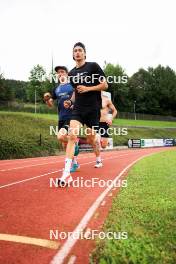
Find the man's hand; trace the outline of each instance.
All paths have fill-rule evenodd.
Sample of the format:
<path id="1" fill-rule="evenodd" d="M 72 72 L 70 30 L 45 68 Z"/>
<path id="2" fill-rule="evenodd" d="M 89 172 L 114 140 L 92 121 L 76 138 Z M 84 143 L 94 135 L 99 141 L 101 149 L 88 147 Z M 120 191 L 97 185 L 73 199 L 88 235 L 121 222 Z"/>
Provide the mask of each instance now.
<path id="1" fill-rule="evenodd" d="M 71 100 L 65 100 L 63 103 L 64 107 L 67 109 L 71 107 Z"/>
<path id="2" fill-rule="evenodd" d="M 90 88 L 92 87 L 87 87 L 82 85 L 78 85 L 76 89 L 77 89 L 78 93 L 84 93 L 90 91 Z"/>
<path id="3" fill-rule="evenodd" d="M 46 103 L 49 99 L 53 98 L 52 97 L 51 94 L 48 92 L 44 94 L 43 99 Z"/>

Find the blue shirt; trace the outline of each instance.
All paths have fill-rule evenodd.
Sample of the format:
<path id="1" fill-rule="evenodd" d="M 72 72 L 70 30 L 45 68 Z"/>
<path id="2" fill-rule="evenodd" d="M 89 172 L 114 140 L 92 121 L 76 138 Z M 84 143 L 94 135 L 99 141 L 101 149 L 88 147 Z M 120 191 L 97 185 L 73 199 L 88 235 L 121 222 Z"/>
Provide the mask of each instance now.
<path id="1" fill-rule="evenodd" d="M 72 95 L 73 91 L 73 87 L 68 83 L 64 84 L 61 84 L 54 89 L 53 94 L 53 99 L 57 99 L 58 108 L 59 120 L 66 120 L 71 118 L 72 111 L 69 107 L 67 110 L 64 106 L 64 101 L 70 99 Z"/>

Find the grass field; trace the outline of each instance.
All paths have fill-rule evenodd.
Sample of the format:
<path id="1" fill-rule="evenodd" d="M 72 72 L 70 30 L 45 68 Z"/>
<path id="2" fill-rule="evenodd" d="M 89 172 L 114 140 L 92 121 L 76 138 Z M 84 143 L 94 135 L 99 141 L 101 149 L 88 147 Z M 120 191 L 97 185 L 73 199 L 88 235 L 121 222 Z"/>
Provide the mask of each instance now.
<path id="1" fill-rule="evenodd" d="M 57 126 L 57 121 L 51 121 L 36 117 L 14 113 L 4 114 L 0 113 L 0 121 L 1 125 L 0 136 L 0 159 L 20 158 L 25 157 L 41 156 L 54 155 L 58 149 L 58 144 L 55 136 L 50 134 L 50 128 L 49 130 L 50 125 Z M 41 136 L 41 146 L 40 143 L 40 134 Z"/>
<path id="2" fill-rule="evenodd" d="M 167 127 L 176 128 L 176 122 L 162 121 L 157 121 L 143 120 L 139 120 L 121 119 L 115 119 L 113 122 L 114 125 L 121 126 L 132 126 L 151 127 L 158 128 L 156 127 L 163 128 Z M 0 113 L 12 113 L 16 114 L 16 113 L 20 114 L 24 116 L 24 115 L 34 117 L 43 118 L 51 120 L 57 120 L 58 116 L 57 114 L 42 114 L 36 113 L 38 114 L 33 113 L 15 112 L 10 112 L 0 111 Z"/>
<path id="3" fill-rule="evenodd" d="M 57 126 L 57 115 L 45 114 L 37 114 L 17 112 L 4 112 L 0 111 L 0 121 L 1 125 L 0 136 L 0 159 L 16 158 L 38 156 L 42 156 L 53 155 L 58 153 L 58 149 L 61 150 L 61 146 L 57 142 L 56 136 L 49 136 L 49 129 L 50 125 Z M 127 145 L 128 139 L 131 138 L 176 138 L 176 129 L 165 129 L 161 127 L 156 128 L 127 128 L 128 135 L 120 135 L 122 131 L 121 128 L 116 128 L 117 136 L 113 135 L 114 146 Z M 42 142 L 41 147 L 39 143 L 40 138 L 40 133 L 42 137 Z"/>
<path id="4" fill-rule="evenodd" d="M 176 150 L 159 153 L 145 158 L 136 164 L 128 173 L 127 188 L 123 188 L 118 195 L 114 198 L 112 207 L 102 231 L 106 232 L 110 231 L 115 232 L 123 231 L 128 233 L 128 238 L 125 240 L 98 240 L 96 247 L 91 257 L 91 263 L 102 264 L 160 264 L 176 264 L 176 194 L 175 190 L 176 182 L 176 152 Z"/>
<path id="5" fill-rule="evenodd" d="M 176 128 L 176 122 L 162 121 L 143 120 L 135 120 L 119 119 L 115 119 L 113 123 L 115 124 L 113 125 L 126 126 L 124 125 L 133 126 L 152 127 L 160 127 L 162 128 L 167 127 L 171 128 L 170 127 Z"/>

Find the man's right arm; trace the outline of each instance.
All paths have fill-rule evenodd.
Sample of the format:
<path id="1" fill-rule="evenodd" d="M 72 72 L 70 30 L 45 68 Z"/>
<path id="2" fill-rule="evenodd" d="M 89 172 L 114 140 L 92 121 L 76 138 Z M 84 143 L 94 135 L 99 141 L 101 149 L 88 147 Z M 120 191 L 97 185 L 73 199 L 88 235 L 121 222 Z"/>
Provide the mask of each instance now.
<path id="1" fill-rule="evenodd" d="M 54 103 L 54 101 L 50 93 L 46 92 L 48 93 L 45 93 L 43 99 L 48 106 L 48 107 L 52 107 Z"/>

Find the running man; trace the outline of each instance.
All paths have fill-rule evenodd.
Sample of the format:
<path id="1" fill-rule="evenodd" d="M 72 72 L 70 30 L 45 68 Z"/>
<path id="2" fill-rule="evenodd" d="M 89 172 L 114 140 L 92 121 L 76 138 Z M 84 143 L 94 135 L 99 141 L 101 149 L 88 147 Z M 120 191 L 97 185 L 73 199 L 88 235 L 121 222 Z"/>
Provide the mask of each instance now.
<path id="1" fill-rule="evenodd" d="M 59 121 L 58 122 L 58 131 L 59 129 L 57 136 L 58 139 L 62 144 L 63 149 L 66 150 L 66 146 L 68 142 L 68 129 L 70 122 L 72 112 L 72 108 L 65 108 L 64 104 L 65 100 L 66 100 L 70 99 L 73 95 L 73 89 L 72 85 L 68 82 L 68 71 L 66 67 L 64 66 L 57 66 L 56 65 L 55 70 L 58 76 L 58 79 L 60 84 L 53 90 L 52 95 L 49 93 L 45 93 L 44 96 L 44 100 L 49 107 L 52 107 L 54 103 L 54 100 L 57 100 L 58 108 Z M 77 156 L 79 152 L 78 148 L 78 144 L 75 144 L 75 152 L 73 156 L 74 156 L 72 160 L 72 166 L 70 169 L 71 173 L 72 172 L 76 171 L 79 167 L 79 165 L 76 159 L 76 155 Z"/>
<path id="2" fill-rule="evenodd" d="M 64 186 L 69 183 L 73 180 L 70 174 L 70 170 L 75 143 L 77 142 L 77 137 L 79 133 L 80 128 L 85 125 L 87 126 L 86 137 L 87 135 L 87 140 L 92 146 L 96 155 L 96 167 L 102 167 L 102 163 L 100 155 L 99 139 L 100 137 L 95 130 L 99 128 L 100 112 L 101 107 L 102 109 L 102 104 L 101 91 L 108 88 L 104 73 L 98 64 L 94 62 L 86 62 L 86 50 L 84 44 L 79 42 L 74 45 L 73 50 L 73 58 L 77 64 L 69 73 L 70 82 L 74 88 L 75 94 L 75 100 L 70 123 L 68 142 L 66 150 L 66 155 L 65 164 L 62 176 L 58 180 L 58 186 Z M 68 102 L 73 105 L 72 99 Z"/>
<path id="3" fill-rule="evenodd" d="M 99 126 L 99 133 L 101 136 L 101 146 L 104 150 L 107 147 L 108 143 L 109 134 L 108 131 L 109 127 L 112 125 L 112 121 L 117 115 L 117 111 L 111 100 L 112 99 L 109 99 L 108 95 L 106 92 L 102 91 L 101 93 L 102 99 L 102 105 L 100 121 Z"/>

